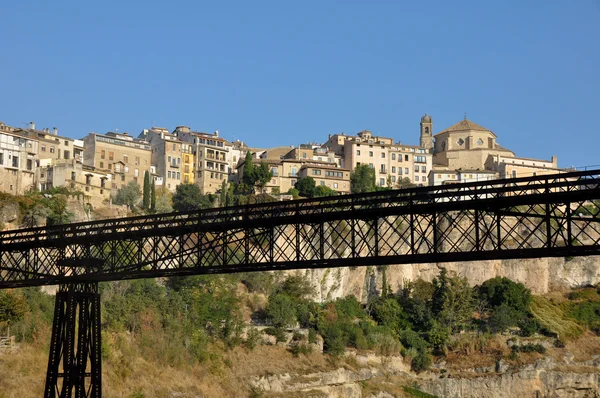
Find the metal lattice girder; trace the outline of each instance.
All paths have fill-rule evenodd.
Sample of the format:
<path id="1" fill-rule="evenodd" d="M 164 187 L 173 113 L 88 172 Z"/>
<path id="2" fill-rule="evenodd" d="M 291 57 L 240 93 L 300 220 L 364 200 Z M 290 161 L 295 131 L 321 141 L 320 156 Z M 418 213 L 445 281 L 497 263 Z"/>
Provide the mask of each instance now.
<path id="1" fill-rule="evenodd" d="M 320 267 L 394 264 L 514 258 L 590 255 L 600 254 L 600 180 L 598 170 L 532 177 L 378 192 L 374 193 L 201 210 L 196 212 L 174 213 L 0 232 L 0 288 L 177 275 Z M 95 265 L 91 271 L 86 263 Z"/>
<path id="2" fill-rule="evenodd" d="M 100 318 L 100 296 L 97 283 L 79 283 L 77 284 L 61 285 L 55 300 L 55 310 L 44 396 L 47 398 L 82 397 L 82 398 L 101 397 L 101 341 Z"/>

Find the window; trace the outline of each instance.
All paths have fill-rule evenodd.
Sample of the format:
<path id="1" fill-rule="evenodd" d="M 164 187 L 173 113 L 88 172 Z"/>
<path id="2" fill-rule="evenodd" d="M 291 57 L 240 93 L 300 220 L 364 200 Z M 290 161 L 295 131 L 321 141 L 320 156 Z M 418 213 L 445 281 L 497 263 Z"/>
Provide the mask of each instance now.
<path id="1" fill-rule="evenodd" d="M 392 173 L 395 173 L 396 171 L 396 167 L 394 166 L 393 165 L 391 171 L 392 169 Z"/>
<path id="2" fill-rule="evenodd" d="M 305 159 L 307 158 L 307 154 L 305 153 L 304 152 L 302 157 Z"/>
<path id="3" fill-rule="evenodd" d="M 172 146 L 172 150 L 175 151 L 177 151 L 177 145 L 174 143 Z"/>
<path id="4" fill-rule="evenodd" d="M 319 170 L 313 169 L 312 172 L 313 175 L 321 175 L 321 170 Z"/>
<path id="5" fill-rule="evenodd" d="M 512 170 L 512 177 L 515 178 L 517 177 L 517 172 L 516 170 Z"/>
<path id="6" fill-rule="evenodd" d="M 12 156 L 12 167 L 18 168 L 19 166 L 19 158 L 16 156 Z"/>
<path id="7" fill-rule="evenodd" d="M 179 181 L 181 178 L 180 172 L 177 172 L 177 175 L 176 177 Z"/>
<path id="8" fill-rule="evenodd" d="M 168 171 L 167 175 L 169 179 L 170 177 L 171 179 L 171 171 Z"/>
<path id="9" fill-rule="evenodd" d="M 420 166 L 416 165 L 414 167 L 415 172 L 418 172 L 419 171 L 419 167 Z"/>
<path id="10" fill-rule="evenodd" d="M 369 167 L 373 169 L 374 167 L 373 163 L 369 163 Z"/>
<path id="11" fill-rule="evenodd" d="M 426 163 L 426 157 L 424 156 L 414 156 L 414 161 L 420 163 Z"/>
<path id="12" fill-rule="evenodd" d="M 137 177 L 139 176 L 139 169 L 136 168 L 134 171 L 134 176 Z"/>
<path id="13" fill-rule="evenodd" d="M 360 156 L 361 152 L 360 154 L 360 150 L 356 150 L 356 155 Z"/>
<path id="14" fill-rule="evenodd" d="M 121 175 L 121 181 L 125 181 L 125 175 Z"/>
<path id="15" fill-rule="evenodd" d="M 405 161 L 408 161 L 409 160 L 409 156 L 407 155 L 405 155 Z"/>
<path id="16" fill-rule="evenodd" d="M 385 158 L 385 152 L 382 152 L 381 154 L 381 158 Z"/>
<path id="17" fill-rule="evenodd" d="M 378 185 L 383 186 L 385 185 L 385 180 L 384 178 L 380 178 L 380 184 Z"/>
<path id="18" fill-rule="evenodd" d="M 104 168 L 104 162 L 99 162 L 99 168 Z"/>
<path id="19" fill-rule="evenodd" d="M 170 156 L 168 156 L 168 163 L 171 163 L 172 161 L 172 157 Z"/>
<path id="20" fill-rule="evenodd" d="M 140 157 L 136 156 L 135 159 L 135 165 L 139 165 L 140 163 Z"/>
<path id="21" fill-rule="evenodd" d="M 91 177 L 90 175 L 86 175 L 86 183 L 88 186 L 91 182 Z M 73 171 L 72 175 L 72 179 L 75 179 L 74 176 L 75 173 Z"/>
<path id="22" fill-rule="evenodd" d="M 338 183 L 333 183 L 333 188 L 336 189 L 338 188 Z"/>
<path id="23" fill-rule="evenodd" d="M 294 168 L 291 168 L 291 173 L 290 171 L 291 176 L 297 176 L 297 170 L 294 166 Z"/>
<path id="24" fill-rule="evenodd" d="M 70 159 L 70 151 L 65 150 L 63 155 L 64 159 L 68 159 L 66 160 Z"/>
<path id="25" fill-rule="evenodd" d="M 27 159 L 27 170 L 32 170 L 33 168 L 33 160 L 31 159 Z"/>
<path id="26" fill-rule="evenodd" d="M 380 170 L 381 173 L 385 173 L 386 172 L 385 165 L 381 165 Z"/>
<path id="27" fill-rule="evenodd" d="M 55 148 L 54 147 L 50 147 L 49 152 L 51 153 L 55 153 Z"/>
<path id="28" fill-rule="evenodd" d="M 419 176 L 415 176 L 415 181 L 419 181 Z"/>
<path id="29" fill-rule="evenodd" d="M 426 181 L 426 177 L 424 175 L 422 178 L 423 183 L 424 182 Z"/>
<path id="30" fill-rule="evenodd" d="M 101 150 L 100 158 L 103 159 L 105 159 L 105 150 Z M 45 151 L 45 147 L 42 148 L 44 148 L 43 150 Z"/>
<path id="31" fill-rule="evenodd" d="M 271 172 L 274 177 L 278 176 L 278 168 L 276 167 L 272 167 L 271 170 Z"/>
<path id="32" fill-rule="evenodd" d="M 425 173 L 426 171 L 426 166 L 421 166 L 421 172 Z"/>
<path id="33" fill-rule="evenodd" d="M 4 164 L 4 158 L 3 160 L 4 156 L 4 153 L 0 152 L 0 164 Z"/>
<path id="34" fill-rule="evenodd" d="M 409 173 L 409 168 L 405 168 L 405 174 L 408 175 Z"/>
<path id="35" fill-rule="evenodd" d="M 369 151 L 369 156 L 372 157 L 373 157 L 373 151 Z"/>
<path id="36" fill-rule="evenodd" d="M 112 170 L 112 164 L 108 164 L 108 167 L 109 171 Z"/>
<path id="37" fill-rule="evenodd" d="M 391 159 L 394 160 L 396 159 L 396 154 L 393 153 L 391 156 Z"/>
<path id="38" fill-rule="evenodd" d="M 394 183 L 396 182 L 396 176 L 391 176 L 391 182 Z"/>
<path id="39" fill-rule="evenodd" d="M 129 170 L 128 166 L 124 166 L 124 172 L 127 173 L 129 172 Z"/>
<path id="40" fill-rule="evenodd" d="M 325 182 L 322 180 L 321 179 L 320 184 L 321 186 L 325 186 Z"/>
<path id="41" fill-rule="evenodd" d="M 114 160 L 114 154 L 113 152 L 109 152 L 109 160 Z"/>

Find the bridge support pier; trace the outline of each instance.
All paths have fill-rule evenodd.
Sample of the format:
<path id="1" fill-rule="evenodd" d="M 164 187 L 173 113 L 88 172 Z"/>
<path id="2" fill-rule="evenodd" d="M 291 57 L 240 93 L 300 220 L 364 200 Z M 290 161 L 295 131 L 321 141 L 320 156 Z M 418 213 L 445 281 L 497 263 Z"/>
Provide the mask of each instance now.
<path id="1" fill-rule="evenodd" d="M 44 398 L 89 397 L 101 397 L 101 341 L 100 318 L 100 296 L 98 290 L 98 283 L 75 283 L 60 286 L 56 295 L 54 316 Z"/>

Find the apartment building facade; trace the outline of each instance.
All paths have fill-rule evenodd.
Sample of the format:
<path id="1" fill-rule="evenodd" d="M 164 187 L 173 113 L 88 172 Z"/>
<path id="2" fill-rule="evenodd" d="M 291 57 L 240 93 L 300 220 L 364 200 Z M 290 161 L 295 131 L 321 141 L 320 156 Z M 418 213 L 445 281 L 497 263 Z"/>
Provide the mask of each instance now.
<path id="1" fill-rule="evenodd" d="M 0 191 L 10 193 L 16 195 L 20 195 L 31 189 L 35 186 L 35 174 L 37 166 L 38 141 L 15 129 L 0 122 Z"/>
<path id="2" fill-rule="evenodd" d="M 173 133 L 177 138 L 183 142 L 191 145 L 190 152 L 193 156 L 194 167 L 191 169 L 195 172 L 194 179 L 194 183 L 198 185 L 203 194 L 212 193 L 216 192 L 221 188 L 223 181 L 229 181 L 229 175 L 235 168 L 233 151 L 233 145 L 228 141 L 220 137 L 217 131 L 214 133 L 192 132 L 188 126 L 178 126 Z"/>
<path id="3" fill-rule="evenodd" d="M 358 132 L 357 136 L 337 135 L 330 136 L 328 141 L 322 145 L 343 157 L 346 168 L 350 170 L 361 164 L 367 165 L 375 170 L 376 178 L 376 185 L 382 187 L 397 187 L 405 181 L 418 185 L 428 185 L 428 175 L 432 167 L 432 155 L 429 149 L 416 146 L 394 143 L 393 138 L 374 136 L 369 130 Z"/>
<path id="4" fill-rule="evenodd" d="M 169 191 L 174 192 L 177 186 L 182 183 L 194 183 L 194 162 L 191 144 L 180 140 L 176 135 L 170 133 L 167 129 L 154 127 L 150 129 L 143 130 L 138 138 L 144 139 L 150 144 L 152 152 L 151 163 L 155 168 L 153 170 L 156 175 L 162 177 L 159 181 L 155 177 L 155 183 L 161 181 L 161 185 L 168 189 Z"/>
<path id="5" fill-rule="evenodd" d="M 146 141 L 142 139 L 135 139 L 126 133 L 118 133 L 110 132 L 104 135 L 93 133 L 89 134 L 83 139 L 85 148 L 83 164 L 90 167 L 99 172 L 110 174 L 110 187 L 114 194 L 119 189 L 123 188 L 132 181 L 142 185 L 145 171 L 150 171 L 151 166 L 152 152 L 150 144 Z"/>

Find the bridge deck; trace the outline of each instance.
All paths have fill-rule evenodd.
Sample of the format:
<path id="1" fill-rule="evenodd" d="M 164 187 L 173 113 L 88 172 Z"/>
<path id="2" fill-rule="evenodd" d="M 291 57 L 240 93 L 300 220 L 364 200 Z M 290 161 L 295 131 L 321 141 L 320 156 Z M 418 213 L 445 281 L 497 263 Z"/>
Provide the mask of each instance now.
<path id="1" fill-rule="evenodd" d="M 599 170 L 552 175 L 408 189 L 325 198 L 210 209 L 200 211 L 125 218 L 0 232 L 0 288 L 130 278 L 298 268 L 477 260 L 483 259 L 591 255 L 600 253 L 600 187 Z"/>

